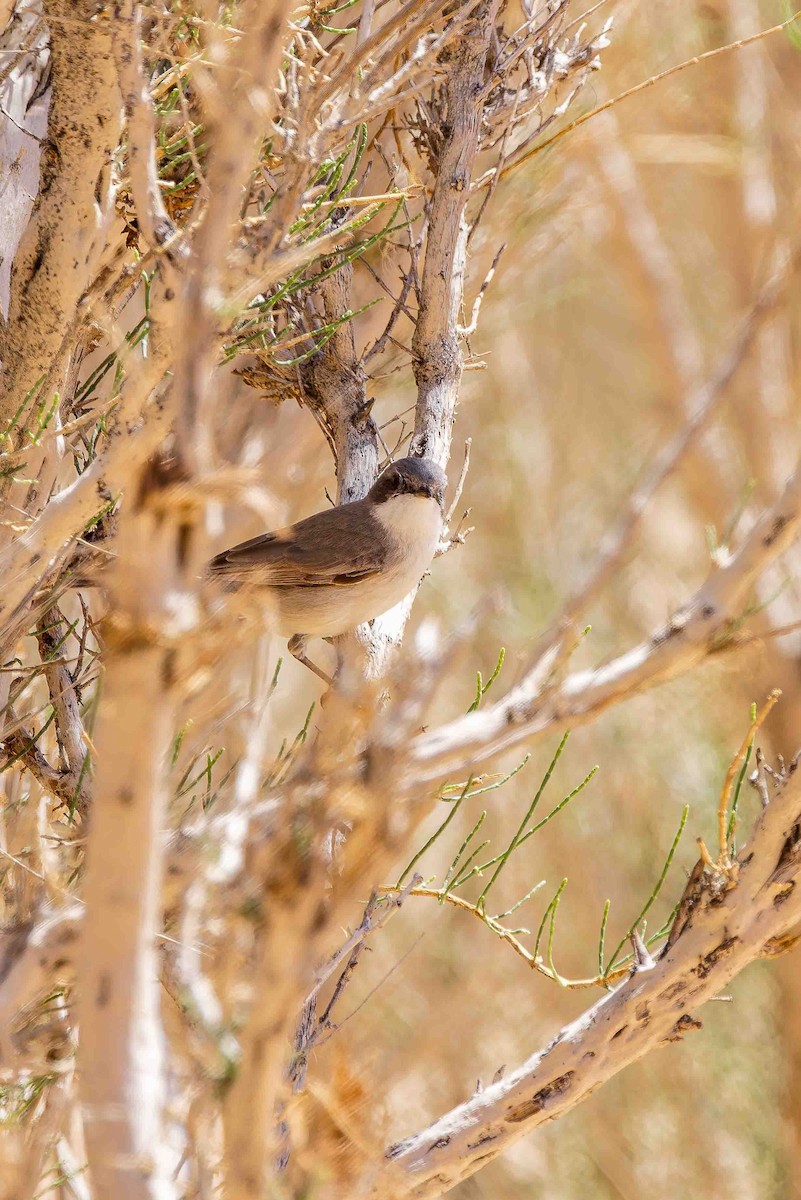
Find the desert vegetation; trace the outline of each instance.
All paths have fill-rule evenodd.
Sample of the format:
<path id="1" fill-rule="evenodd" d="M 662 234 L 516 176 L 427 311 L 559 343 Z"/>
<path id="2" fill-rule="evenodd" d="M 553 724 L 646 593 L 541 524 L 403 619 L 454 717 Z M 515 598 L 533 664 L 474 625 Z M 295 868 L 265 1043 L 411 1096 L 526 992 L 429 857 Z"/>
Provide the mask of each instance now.
<path id="1" fill-rule="evenodd" d="M 801 1197 L 801 1033 L 796 932 L 801 920 L 799 529 L 798 78 L 801 24 L 789 7 L 738 0 L 665 7 L 614 0 L 345 1 L 340 3 L 0 0 L 0 494 L 0 1197 L 4 1200 L 260 1200 L 264 1197 L 631 1197 Z M 233 542 L 364 495 L 386 463 L 404 454 L 432 458 L 449 476 L 442 544 L 418 590 L 392 611 L 314 653 L 336 677 L 329 688 L 288 655 L 266 604 L 225 591 L 206 571 L 211 556 Z"/>

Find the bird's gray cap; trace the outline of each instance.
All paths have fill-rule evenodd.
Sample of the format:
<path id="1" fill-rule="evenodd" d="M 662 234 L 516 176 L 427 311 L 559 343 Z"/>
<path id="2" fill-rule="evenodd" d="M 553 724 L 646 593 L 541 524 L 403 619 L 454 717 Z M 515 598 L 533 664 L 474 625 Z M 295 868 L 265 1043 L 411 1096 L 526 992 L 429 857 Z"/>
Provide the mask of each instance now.
<path id="1" fill-rule="evenodd" d="M 406 457 L 391 464 L 376 481 L 369 493 L 369 497 L 374 503 L 379 504 L 398 495 L 417 495 L 431 498 L 442 504 L 447 481 L 444 473 L 438 465 L 428 458 Z"/>

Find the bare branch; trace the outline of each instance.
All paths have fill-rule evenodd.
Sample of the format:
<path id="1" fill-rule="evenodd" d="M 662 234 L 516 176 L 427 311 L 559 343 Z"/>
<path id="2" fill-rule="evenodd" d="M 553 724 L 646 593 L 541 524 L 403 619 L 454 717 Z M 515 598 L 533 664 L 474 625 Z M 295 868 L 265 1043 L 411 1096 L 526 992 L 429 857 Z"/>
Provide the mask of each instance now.
<path id="1" fill-rule="evenodd" d="M 128 166 L 139 226 L 149 247 L 162 246 L 174 234 L 174 225 L 167 212 L 160 189 L 155 153 L 155 124 L 151 100 L 143 68 L 141 44 L 142 5 L 135 0 L 115 0 L 113 7 L 114 28 L 113 48 L 127 126 L 128 144 Z"/>
<path id="2" fill-rule="evenodd" d="M 445 89 L 445 111 L 440 116 L 443 145 L 437 161 L 437 175 L 430 210 L 420 301 L 420 309 L 412 344 L 418 397 L 411 453 L 430 457 L 443 466 L 447 466 L 455 406 L 462 372 L 462 357 L 456 331 L 463 295 L 463 279 L 468 229 L 463 213 L 470 190 L 482 108 L 480 92 L 488 49 L 497 11 L 497 0 L 481 0 L 450 55 L 450 68 Z"/>
<path id="3" fill-rule="evenodd" d="M 742 544 L 723 566 L 715 567 L 705 583 L 671 620 L 648 640 L 597 669 L 570 674 L 560 683 L 552 683 L 543 663 L 501 701 L 416 738 L 411 744 L 409 771 L 418 782 L 438 780 L 465 763 L 477 764 L 522 741 L 534 742 L 555 729 L 572 728 L 593 718 L 604 709 L 650 686 L 684 672 L 709 655 L 725 649 L 748 594 L 759 575 L 794 542 L 801 529 L 801 467 L 800 463 L 776 506 L 764 512 Z"/>
<path id="4" fill-rule="evenodd" d="M 80 1024 L 79 1068 L 88 1163 L 96 1194 L 139 1200 L 168 1200 L 177 1194 L 164 1129 L 165 1072 L 155 936 L 160 927 L 164 814 L 167 798 L 165 770 L 174 727 L 179 678 L 177 641 L 193 627 L 193 611 L 182 591 L 178 545 L 190 535 L 185 513 L 164 500 L 164 485 L 155 473 L 145 471 L 121 521 L 117 564 L 112 576 L 113 614 L 106 623 L 107 658 L 96 740 L 98 758 L 84 889 L 85 912 L 77 1007 Z"/>
<path id="5" fill-rule="evenodd" d="M 371 934 L 384 927 L 401 906 L 409 894 L 422 883 L 422 877 L 415 874 L 407 885 L 393 894 L 378 908 L 373 904 L 368 904 L 362 921 L 356 930 L 346 940 L 317 973 L 314 986 L 305 999 L 305 1005 L 310 1004 L 324 985 L 351 954 Z"/>
<path id="6" fill-rule="evenodd" d="M 39 622 L 37 632 L 44 668 L 44 672 L 55 714 L 56 730 L 62 757 L 60 795 L 69 795 L 68 804 L 85 815 L 89 808 L 88 745 L 82 723 L 74 679 L 68 667 L 62 663 L 53 661 L 65 639 L 64 618 L 55 605 Z"/>
<path id="7" fill-rule="evenodd" d="M 264 131 L 274 113 L 275 95 L 271 87 L 286 37 L 287 0 L 243 0 L 237 15 L 244 34 L 216 50 L 220 61 L 213 79 L 206 78 L 203 90 L 206 123 L 214 142 L 207 171 L 208 203 L 195 237 L 181 297 L 181 323 L 192 334 L 180 342 L 176 356 L 176 396 L 180 419 L 177 432 L 179 451 L 194 469 L 210 470 L 215 460 L 209 437 L 208 403 L 219 340 L 230 319 L 226 304 L 229 288 L 229 253 L 238 230 L 237 221 L 245 199 L 245 188 L 256 162 Z M 217 30 L 217 40 L 222 41 L 222 30 Z"/>
<path id="8" fill-rule="evenodd" d="M 337 503 L 345 503 L 362 498 L 372 485 L 378 469 L 378 433 L 371 415 L 372 403 L 368 401 L 364 368 L 356 350 L 353 322 L 344 318 L 352 309 L 352 266 L 347 264 L 321 282 L 315 290 L 321 298 L 323 323 L 341 322 L 323 347 L 298 369 L 306 401 L 331 445 L 337 467 L 338 490 Z"/>
<path id="9" fill-rule="evenodd" d="M 137 468 L 158 448 L 169 427 L 172 411 L 162 399 L 156 398 L 142 427 L 137 429 L 136 423 L 161 380 L 168 362 L 155 345 L 153 353 L 127 381 L 116 417 L 117 427 L 108 447 L 82 475 L 56 495 L 41 514 L 1 555 L 3 576 L 6 581 L 0 601 L 0 620 L 2 624 L 4 649 L 14 644 L 26 622 L 28 610 L 42 581 L 57 563 L 69 541 L 80 534 L 97 514 L 119 495 Z"/>
<path id="10" fill-rule="evenodd" d="M 500 177 L 505 177 L 535 155 L 541 152 L 592 118 L 636 94 L 690 67 L 752 44 L 781 31 L 794 23 L 801 15 L 800 10 L 789 16 L 783 21 L 746 38 L 713 49 L 688 59 L 652 76 L 579 116 L 547 139 L 539 142 L 502 168 Z"/>
<path id="11" fill-rule="evenodd" d="M 715 877 L 705 876 L 699 885 L 698 900 L 678 939 L 655 961 L 648 955 L 619 987 L 561 1031 L 549 1046 L 421 1132 L 388 1149 L 386 1179 L 372 1194 L 412 1195 L 418 1200 L 438 1197 L 536 1128 L 567 1113 L 624 1068 L 656 1048 L 678 1040 L 701 1025 L 693 1012 L 717 995 L 748 964 L 781 943 L 801 917 L 801 890 L 796 883 L 801 867 L 801 848 L 796 825 L 801 813 L 801 778 L 795 773 L 760 817 L 751 839 L 739 857 L 740 870 L 736 884 L 720 887 Z"/>
<path id="12" fill-rule="evenodd" d="M 31 400 L 40 380 L 48 373 L 79 300 L 90 281 L 105 241 L 106 227 L 114 205 L 108 166 L 121 129 L 121 102 L 114 68 L 109 24 L 94 18 L 94 4 L 89 0 L 45 0 L 45 14 L 51 24 L 52 100 L 47 137 L 54 148 L 42 160 L 39 202 L 15 257 L 8 324 L 0 327 L 0 358 L 4 367 L 3 392 L 0 402 L 0 428 L 5 429 L 26 397 Z M 72 16 L 68 35 L 59 22 L 62 15 Z"/>

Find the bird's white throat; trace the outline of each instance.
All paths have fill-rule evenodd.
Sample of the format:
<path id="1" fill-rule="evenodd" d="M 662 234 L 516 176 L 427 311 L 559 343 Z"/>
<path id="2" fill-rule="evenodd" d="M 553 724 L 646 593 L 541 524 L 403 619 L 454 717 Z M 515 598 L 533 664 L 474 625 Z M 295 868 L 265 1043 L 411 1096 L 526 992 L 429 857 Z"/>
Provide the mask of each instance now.
<path id="1" fill-rule="evenodd" d="M 410 495 L 401 495 L 393 497 L 374 507 L 373 513 L 387 531 L 405 550 L 414 549 L 414 558 L 422 563 L 421 574 L 427 567 L 439 541 L 442 528 L 442 515 L 439 505 L 432 498 Z"/>

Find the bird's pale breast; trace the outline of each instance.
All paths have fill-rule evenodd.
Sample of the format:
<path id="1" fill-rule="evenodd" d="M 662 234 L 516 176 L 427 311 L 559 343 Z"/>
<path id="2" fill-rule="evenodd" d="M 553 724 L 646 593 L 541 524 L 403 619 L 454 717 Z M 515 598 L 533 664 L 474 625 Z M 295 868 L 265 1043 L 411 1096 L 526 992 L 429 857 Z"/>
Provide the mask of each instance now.
<path id="1" fill-rule="evenodd" d="M 299 633 L 323 637 L 336 636 L 386 612 L 399 602 L 414 588 L 430 565 L 441 533 L 442 521 L 441 511 L 436 501 L 426 497 L 404 495 L 392 498 L 374 508 L 373 512 L 384 528 L 390 547 L 385 566 L 381 571 L 353 583 L 312 587 L 276 589 L 277 613 L 277 632 L 287 637 Z"/>

